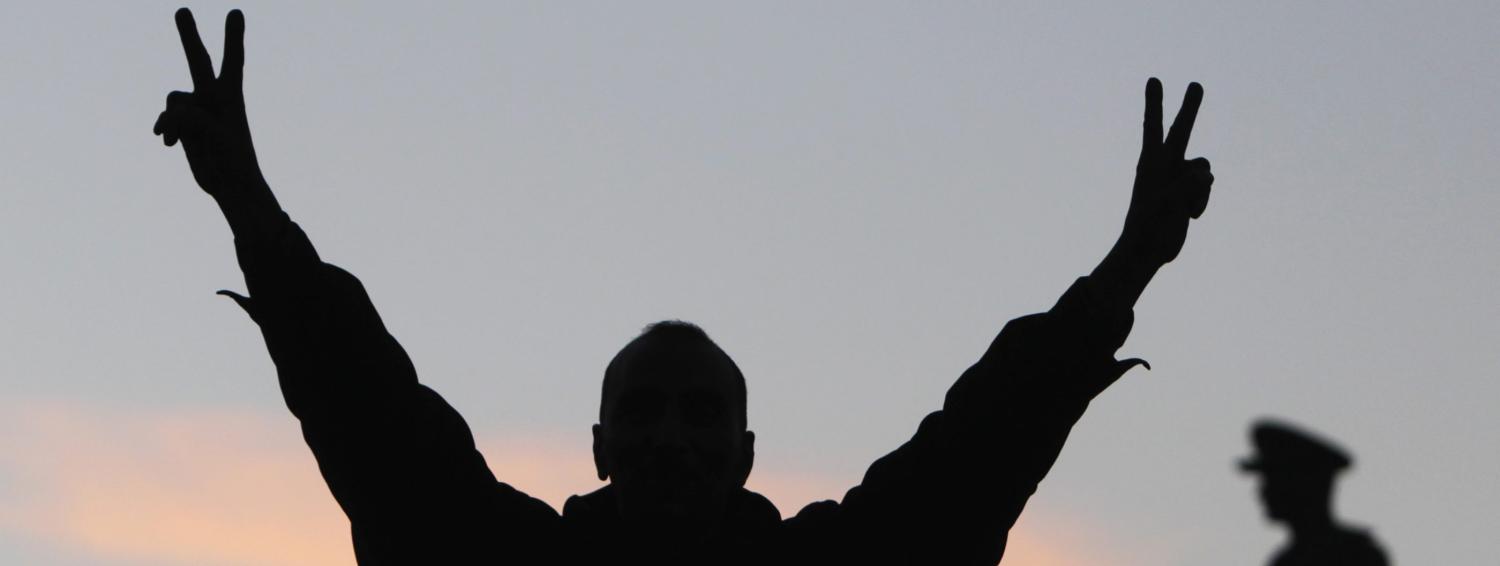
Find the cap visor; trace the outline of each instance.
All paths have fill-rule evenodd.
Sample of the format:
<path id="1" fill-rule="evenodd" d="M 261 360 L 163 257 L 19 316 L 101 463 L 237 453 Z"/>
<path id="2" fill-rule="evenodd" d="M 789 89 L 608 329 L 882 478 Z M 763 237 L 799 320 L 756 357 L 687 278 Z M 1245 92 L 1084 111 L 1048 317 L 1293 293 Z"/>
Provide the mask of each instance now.
<path id="1" fill-rule="evenodd" d="M 1264 469 L 1264 462 L 1254 457 L 1249 457 L 1239 461 L 1238 466 L 1241 471 L 1249 473 L 1259 472 Z"/>

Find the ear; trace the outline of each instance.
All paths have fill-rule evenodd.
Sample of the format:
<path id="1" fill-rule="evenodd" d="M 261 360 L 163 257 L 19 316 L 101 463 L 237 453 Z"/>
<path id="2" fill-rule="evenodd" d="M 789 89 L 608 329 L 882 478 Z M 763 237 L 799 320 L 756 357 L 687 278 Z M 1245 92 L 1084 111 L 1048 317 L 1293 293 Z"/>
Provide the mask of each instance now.
<path id="1" fill-rule="evenodd" d="M 739 487 L 743 487 L 747 481 L 753 467 L 754 457 L 754 446 L 755 436 L 754 432 L 746 430 L 742 434 L 740 461 L 741 468 L 738 472 L 738 481 Z"/>
<path id="2" fill-rule="evenodd" d="M 602 425 L 596 423 L 592 428 L 592 451 L 598 479 L 605 482 L 609 477 L 609 473 L 608 469 L 602 429 Z"/>

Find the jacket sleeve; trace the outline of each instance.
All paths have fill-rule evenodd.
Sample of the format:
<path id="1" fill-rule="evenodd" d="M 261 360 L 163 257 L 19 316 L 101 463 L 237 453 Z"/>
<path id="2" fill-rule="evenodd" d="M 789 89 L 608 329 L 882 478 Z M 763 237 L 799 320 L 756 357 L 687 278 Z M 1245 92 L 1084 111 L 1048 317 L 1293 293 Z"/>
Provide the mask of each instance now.
<path id="1" fill-rule="evenodd" d="M 1087 277 L 1078 279 L 1051 310 L 1010 321 L 977 363 L 970 367 L 950 389 L 942 409 L 926 416 L 912 439 L 870 466 L 861 484 L 847 492 L 842 502 L 812 503 L 787 523 L 790 546 L 822 559 L 870 564 L 997 565 L 1003 554 L 1008 530 L 1014 525 L 1029 497 L 1054 463 L 1074 423 L 1080 418 L 1092 398 L 1139 361 L 1115 361 L 1114 353 L 1127 336 L 1133 320 L 1131 311 L 1102 301 Z"/>
<path id="2" fill-rule="evenodd" d="M 478 452 L 467 424 L 437 393 L 418 383 L 412 363 L 398 342 L 387 332 L 360 282 L 346 271 L 321 261 L 303 231 L 288 219 L 275 236 L 258 241 L 236 240 L 236 251 L 251 297 L 230 294 L 258 323 L 274 363 L 286 405 L 300 421 L 305 438 L 334 497 L 350 519 L 357 557 L 362 564 L 431 562 L 434 558 L 524 553 L 554 530 L 557 513 L 544 503 L 497 481 Z"/>

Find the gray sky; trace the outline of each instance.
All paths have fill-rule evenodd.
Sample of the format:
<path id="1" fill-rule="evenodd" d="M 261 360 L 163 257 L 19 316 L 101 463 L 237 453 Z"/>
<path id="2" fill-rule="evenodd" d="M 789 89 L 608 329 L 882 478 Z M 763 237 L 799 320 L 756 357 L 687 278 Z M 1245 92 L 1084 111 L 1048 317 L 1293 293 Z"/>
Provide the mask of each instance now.
<path id="1" fill-rule="evenodd" d="M 1374 529 L 1399 564 L 1492 564 L 1500 521 L 1500 419 L 1492 408 L 1499 397 L 1498 198 L 1500 4 L 1367 2 L 1315 3 L 1032 3 L 455 3 L 418 10 L 407 4 L 339 2 L 247 5 L 246 97 L 261 161 L 282 202 L 329 260 L 359 275 L 424 379 L 466 415 L 498 477 L 552 501 L 596 487 L 586 454 L 604 363 L 647 322 L 678 317 L 701 323 L 747 372 L 758 455 L 752 482 L 789 514 L 814 498 L 838 498 L 875 458 L 901 444 L 1008 319 L 1045 309 L 1108 250 L 1123 218 L 1137 154 L 1144 79 L 1162 77 L 1170 115 L 1189 80 L 1207 90 L 1189 154 L 1210 157 L 1218 180 L 1208 211 L 1138 305 L 1136 330 L 1121 353 L 1151 360 L 1096 400 L 1018 525 L 1006 564 L 1262 564 L 1283 535 L 1261 519 L 1252 481 L 1234 472 L 1252 418 L 1278 414 L 1344 442 L 1358 461 L 1339 489 L 1340 514 Z M 168 2 L 7 2 L 0 11 L 0 256 L 9 266 L 0 327 L 0 562 L 39 564 L 293 564 L 348 559 L 347 531 L 278 395 L 272 369 L 253 324 L 214 289 L 243 289 L 223 219 L 193 183 L 180 150 L 162 148 L 149 130 L 168 90 L 191 88 Z M 227 2 L 191 4 L 217 62 Z"/>

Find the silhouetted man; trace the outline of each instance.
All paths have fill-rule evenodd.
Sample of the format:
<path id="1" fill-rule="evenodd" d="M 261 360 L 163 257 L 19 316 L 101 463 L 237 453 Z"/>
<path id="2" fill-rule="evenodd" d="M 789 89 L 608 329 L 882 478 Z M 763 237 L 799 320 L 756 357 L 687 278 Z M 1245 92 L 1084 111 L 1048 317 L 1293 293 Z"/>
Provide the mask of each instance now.
<path id="1" fill-rule="evenodd" d="M 1332 514 L 1332 499 L 1336 475 L 1352 465 L 1351 457 L 1338 447 L 1290 424 L 1265 419 L 1252 426 L 1251 439 L 1257 453 L 1241 462 L 1241 470 L 1260 475 L 1260 494 L 1268 519 L 1287 525 L 1292 539 L 1270 561 L 1271 566 L 1383 566 L 1388 563 L 1385 554 L 1368 532 L 1340 524 Z"/>
<path id="2" fill-rule="evenodd" d="M 593 429 L 593 460 L 605 488 L 567 500 L 562 513 L 496 480 L 476 449 L 464 420 L 434 392 L 419 384 L 410 360 L 385 328 L 355 277 L 320 260 L 303 231 L 281 210 L 256 163 L 242 99 L 243 17 L 237 10 L 229 14 L 222 70 L 216 78 L 189 11 L 176 14 L 195 90 L 171 93 L 155 128 L 169 146 L 181 140 L 196 182 L 217 202 L 231 229 L 250 297 L 229 293 L 260 326 L 289 408 L 297 416 L 327 484 L 350 520 L 356 553 L 362 563 L 400 564 L 474 562 L 521 564 L 997 564 L 1003 553 L 1006 535 L 1091 399 L 1140 361 L 1113 357 L 1132 327 L 1133 305 L 1157 270 L 1178 255 L 1190 220 L 1204 211 L 1212 179 L 1207 160 L 1183 157 L 1203 91 L 1191 84 L 1173 127 L 1163 140 L 1160 82 L 1147 81 L 1144 143 L 1124 228 L 1118 242 L 1092 274 L 1075 282 L 1051 310 L 1010 321 L 983 356 L 951 387 L 942 409 L 925 417 L 912 439 L 871 466 L 862 482 L 839 501 L 814 502 L 786 521 L 767 499 L 743 488 L 753 464 L 754 434 L 747 429 L 744 377 L 733 361 L 698 328 L 682 322 L 657 323 L 624 347 L 605 370 L 599 422 Z"/>

